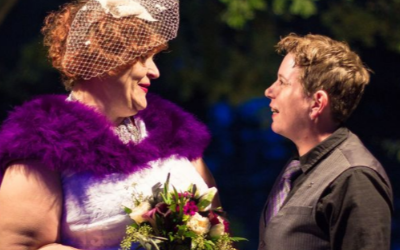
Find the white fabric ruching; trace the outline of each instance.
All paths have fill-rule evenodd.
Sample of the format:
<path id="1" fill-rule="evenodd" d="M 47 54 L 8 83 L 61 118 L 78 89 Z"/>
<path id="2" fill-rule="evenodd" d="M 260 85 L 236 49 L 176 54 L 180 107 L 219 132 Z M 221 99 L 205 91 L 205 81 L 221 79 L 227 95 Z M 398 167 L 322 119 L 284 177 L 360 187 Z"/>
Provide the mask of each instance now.
<path id="1" fill-rule="evenodd" d="M 207 190 L 207 186 L 203 180 L 189 160 L 172 157 L 166 160 L 150 162 L 151 168 L 142 170 L 134 173 L 128 176 L 121 174 L 112 174 L 100 179 L 95 177 L 88 173 L 74 174 L 66 171 L 63 173 L 64 203 L 65 203 L 62 230 L 63 244 L 73 246 L 80 249 L 113 250 L 118 250 L 120 242 L 125 234 L 126 226 L 132 222 L 128 215 L 123 211 L 123 205 L 131 204 L 129 188 L 133 183 L 137 191 L 146 195 L 151 195 L 153 186 L 158 183 L 164 183 L 169 172 L 171 185 L 182 191 L 186 190 L 191 183 L 196 184 L 201 194 Z"/>
<path id="2" fill-rule="evenodd" d="M 185 158 L 178 158 L 173 156 L 167 159 L 157 160 L 149 163 L 150 167 L 133 173 L 129 175 L 115 173 L 99 178 L 88 172 L 78 173 L 69 170 L 62 172 L 62 181 L 64 196 L 64 207 L 61 230 L 62 244 L 80 249 L 91 250 L 118 250 L 122 239 L 125 234 L 126 226 L 132 223 L 131 219 L 124 211 L 123 206 L 132 206 L 131 196 L 133 183 L 135 186 L 135 190 L 145 196 L 150 196 L 152 192 L 152 187 L 158 183 L 163 184 L 170 173 L 170 184 L 180 191 L 185 191 L 191 184 L 195 184 L 202 194 L 208 189 L 207 185 L 189 160 Z M 147 135 L 145 124 L 141 119 L 135 119 L 135 124 L 140 133 L 139 137 L 132 134 L 131 119 L 126 120 L 114 131 L 125 144 L 131 140 L 137 143 L 144 139 Z"/>

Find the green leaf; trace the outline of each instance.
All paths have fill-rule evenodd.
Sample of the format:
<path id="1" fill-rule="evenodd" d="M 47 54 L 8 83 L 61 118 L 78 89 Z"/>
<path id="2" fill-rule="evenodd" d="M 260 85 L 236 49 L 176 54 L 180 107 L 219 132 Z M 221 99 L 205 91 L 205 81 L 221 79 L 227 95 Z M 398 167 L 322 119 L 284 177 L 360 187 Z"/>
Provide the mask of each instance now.
<path id="1" fill-rule="evenodd" d="M 161 193 L 161 195 L 163 199 L 164 203 L 165 203 L 169 205 L 172 203 L 172 198 L 171 200 L 170 194 Z"/>
<path id="2" fill-rule="evenodd" d="M 206 193 L 201 196 L 197 205 L 199 209 L 199 211 L 206 211 L 208 207 L 212 202 L 214 198 L 216 193 L 217 193 L 217 189 L 214 187 L 210 188 L 209 188 Z"/>
<path id="3" fill-rule="evenodd" d="M 190 191 L 193 197 L 197 197 L 198 193 L 198 190 L 196 185 L 195 184 L 191 186 L 191 191 Z"/>
<path id="4" fill-rule="evenodd" d="M 124 207 L 124 209 L 125 213 L 130 214 L 132 213 L 132 210 L 130 208 L 126 207 Z"/>
<path id="5" fill-rule="evenodd" d="M 164 184 L 164 193 L 166 196 L 169 192 L 170 175 L 170 173 L 168 173 L 167 178 Z"/>
<path id="6" fill-rule="evenodd" d="M 177 208 L 177 205 L 176 204 L 172 204 L 169 206 L 169 210 L 170 209 L 172 213 L 176 213 L 175 212 Z"/>
<path id="7" fill-rule="evenodd" d="M 189 238 L 193 238 L 197 237 L 197 234 L 191 231 L 188 231 L 184 233 L 184 236 Z"/>
<path id="8" fill-rule="evenodd" d="M 242 241 L 248 241 L 248 239 L 241 237 L 229 237 L 229 239 L 235 242 Z"/>
<path id="9" fill-rule="evenodd" d="M 204 243 L 205 248 L 208 250 L 213 250 L 215 248 L 215 244 L 211 241 L 210 240 L 206 240 Z"/>
<path id="10" fill-rule="evenodd" d="M 192 193 L 193 189 L 193 185 L 195 184 L 191 183 L 188 188 L 187 191 L 190 193 Z"/>

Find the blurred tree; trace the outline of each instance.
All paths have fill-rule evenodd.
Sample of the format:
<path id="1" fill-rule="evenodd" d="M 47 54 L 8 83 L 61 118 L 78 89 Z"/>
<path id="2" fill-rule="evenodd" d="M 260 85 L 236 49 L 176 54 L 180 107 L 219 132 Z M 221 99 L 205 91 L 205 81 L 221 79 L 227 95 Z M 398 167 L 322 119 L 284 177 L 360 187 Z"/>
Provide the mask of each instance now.
<path id="1" fill-rule="evenodd" d="M 179 100 L 187 101 L 197 94 L 204 97 L 204 103 L 213 103 L 225 97 L 230 103 L 239 104 L 255 96 L 261 96 L 265 88 L 274 81 L 275 75 L 280 58 L 274 51 L 274 47 L 280 36 L 285 35 L 292 31 L 300 33 L 322 33 L 355 45 L 357 50 L 382 44 L 395 53 L 400 53 L 400 33 L 396 32 L 400 27 L 400 0 L 384 0 L 377 2 L 373 0 L 360 1 L 354 0 L 333 0 L 329 1 L 307 0 L 225 0 L 213 1 L 193 0 L 191 1 L 181 1 L 181 27 L 179 37 L 171 43 L 171 49 L 175 52 L 166 57 L 161 57 L 160 62 L 166 79 L 160 81 L 175 83 L 169 88 L 172 96 L 179 92 Z M 47 12 L 55 9 L 54 6 L 63 4 L 62 0 L 48 2 L 40 0 L 40 4 L 30 4 L 28 8 L 37 8 L 42 14 L 41 21 Z M 16 0 L 0 0 L 1 13 L 9 13 Z M 15 86 L 15 81 L 22 81 L 14 76 L 1 75 L 2 85 Z M 35 81 L 41 81 L 49 67 L 35 68 Z M 35 36 L 30 41 L 26 40 L 22 47 L 41 48 Z M 21 64 L 15 64 L 11 71 L 8 64 L 4 74 L 13 74 L 21 68 Z M 16 62 L 28 57 L 22 52 Z M 9 19 L 18 20 L 19 16 L 8 15 Z M 27 6 L 29 1 L 21 1 L 20 6 Z M 39 55 L 34 60 L 44 60 Z M 43 62 L 38 61 L 37 65 L 43 65 Z M 6 47 L 2 53 L 8 53 Z M 31 53 L 29 48 L 25 53 Z M 33 43 L 39 46 L 28 45 Z"/>
<path id="2" fill-rule="evenodd" d="M 217 174 L 217 178 L 222 184 L 221 189 L 225 205 L 233 209 L 233 219 L 250 235 L 244 235 L 256 243 L 258 218 L 252 214 L 250 223 L 248 213 L 260 210 L 277 170 L 272 168 L 282 165 L 288 154 L 287 143 L 270 131 L 267 99 L 262 97 L 264 90 L 275 80 L 278 67 L 282 57 L 273 50 L 280 37 L 292 32 L 300 34 L 315 33 L 323 34 L 349 43 L 375 72 L 358 109 L 348 124 L 378 153 L 378 157 L 389 171 L 389 176 L 398 176 L 400 170 L 395 170 L 400 161 L 400 131 L 398 127 L 398 113 L 400 89 L 400 77 L 398 67 L 400 58 L 400 0 L 239 0 L 191 0 L 181 2 L 181 20 L 178 38 L 170 43 L 170 54 L 158 56 L 157 61 L 162 76 L 152 86 L 152 91 L 160 93 L 167 98 L 179 103 L 208 123 L 215 139 L 207 154 L 209 163 Z M 11 107 L 38 94 L 64 92 L 57 72 L 52 69 L 46 58 L 39 31 L 45 16 L 68 0 L 0 0 L 0 98 L 1 119 Z M 394 232 L 394 239 L 400 239 L 400 216 L 396 216 Z M 246 206 L 238 204 L 238 200 L 248 199 L 251 192 L 251 199 Z M 400 188 L 400 182 L 393 180 L 394 189 Z M 254 249 L 257 247 L 247 245 L 242 249 Z"/>
<path id="3" fill-rule="evenodd" d="M 175 72 L 168 76 L 170 81 L 175 83 L 183 100 L 189 100 L 195 93 L 202 92 L 209 103 L 213 103 L 223 97 L 231 103 L 241 103 L 254 96 L 260 96 L 265 88 L 273 81 L 280 57 L 274 53 L 274 46 L 280 37 L 294 31 L 303 35 L 310 32 L 324 34 L 339 40 L 344 40 L 357 50 L 375 47 L 379 44 L 383 44 L 387 49 L 395 53 L 400 53 L 400 33 L 396 32 L 400 27 L 400 0 L 392 0 L 375 1 L 337 0 L 328 1 L 306 0 L 232 0 L 206 1 L 194 0 L 189 2 L 181 1 L 182 15 L 181 29 L 177 41 L 172 42 L 171 48 L 176 52 L 168 60 L 173 60 L 176 64 L 169 64 L 168 72 Z"/>
<path id="4" fill-rule="evenodd" d="M 400 0 L 384 0 L 380 1 L 370 0 L 363 1 L 351 0 L 333 0 L 329 1 L 307 0 L 253 0 L 249 1 L 243 0 L 219 0 L 227 6 L 221 16 L 226 23 L 233 28 L 242 29 L 249 22 L 254 19 L 259 17 L 266 12 L 269 5 L 272 12 L 277 18 L 290 19 L 297 16 L 307 19 L 318 14 L 318 17 L 324 26 L 326 26 L 336 38 L 345 40 L 349 42 L 357 41 L 361 41 L 368 46 L 372 46 L 376 44 L 376 39 L 383 39 L 390 48 L 400 53 L 400 33 L 396 32 L 400 26 Z"/>
<path id="5" fill-rule="evenodd" d="M 250 20 L 254 19 L 256 15 L 256 11 L 266 11 L 268 6 L 271 6 L 274 13 L 278 15 L 283 15 L 287 14 L 298 15 L 307 18 L 317 13 L 316 0 L 219 0 L 223 3 L 227 5 L 226 10 L 223 11 L 222 16 L 222 20 L 226 21 L 228 25 L 234 28 L 243 28 L 246 23 Z"/>
<path id="6" fill-rule="evenodd" d="M 310 32 L 324 34 L 349 43 L 358 51 L 384 46 L 388 53 L 400 54 L 400 32 L 394 32 L 400 29 L 400 0 L 383 0 L 379 1 L 369 0 L 334 0 L 328 1 L 306 0 L 192 0 L 181 2 L 181 27 L 177 39 L 171 42 L 172 53 L 167 56 L 161 56 L 158 61 L 162 74 L 158 88 L 164 95 L 193 107 L 204 107 L 223 99 L 230 104 L 238 105 L 253 97 L 262 96 L 264 91 L 274 80 L 281 57 L 275 53 L 274 46 L 281 36 L 294 32 L 305 34 Z M 7 37 L 0 49 L 0 91 L 8 98 L 3 98 L 2 103 L 21 102 L 41 92 L 63 92 L 57 73 L 49 65 L 45 57 L 39 34 L 41 23 L 47 13 L 65 2 L 65 0 L 46 1 L 40 0 L 35 2 L 10 0 L 0 0 L 0 12 L 3 17 L 7 17 L 0 25 L 0 37 Z M 379 63 L 375 66 L 376 57 L 366 62 L 370 66 L 380 67 Z M 389 80 L 382 83 L 386 87 L 392 87 L 394 82 Z M 33 26 L 26 33 L 22 27 Z M 19 49 L 17 53 L 10 52 Z"/>

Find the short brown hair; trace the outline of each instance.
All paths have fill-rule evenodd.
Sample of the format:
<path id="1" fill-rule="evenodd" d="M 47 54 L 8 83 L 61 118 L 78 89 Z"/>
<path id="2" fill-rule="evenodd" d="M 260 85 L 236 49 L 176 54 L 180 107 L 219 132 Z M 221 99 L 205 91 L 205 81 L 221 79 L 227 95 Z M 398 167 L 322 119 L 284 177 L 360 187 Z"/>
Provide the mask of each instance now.
<path id="1" fill-rule="evenodd" d="M 79 58 L 100 58 L 104 61 L 109 60 L 113 60 L 122 61 L 122 58 L 126 58 L 131 51 L 136 51 L 140 50 L 147 51 L 144 55 L 127 62 L 116 68 L 110 70 L 104 75 L 115 75 L 129 67 L 138 61 L 146 59 L 149 56 L 167 48 L 167 43 L 156 46 L 153 44 L 160 44 L 156 35 L 148 35 L 152 32 L 135 34 L 141 36 L 147 35 L 144 44 L 130 44 L 126 46 L 124 54 L 120 55 L 109 49 L 111 43 L 116 43 L 120 44 L 120 39 L 123 39 L 123 35 L 127 29 L 134 30 L 141 30 L 139 29 L 132 29 L 132 26 L 137 26 L 144 25 L 143 20 L 136 18 L 122 18 L 118 20 L 124 21 L 124 25 L 113 25 L 112 28 L 107 24 L 105 20 L 100 20 L 93 24 L 91 28 L 94 34 L 112 34 L 112 38 L 97 44 L 92 44 L 79 54 L 69 60 L 74 60 L 79 61 Z M 46 18 L 42 32 L 44 35 L 44 45 L 48 47 L 48 55 L 52 63 L 53 67 L 60 71 L 62 75 L 63 82 L 67 90 L 71 90 L 77 80 L 82 79 L 82 76 L 69 72 L 63 64 L 63 58 L 65 54 L 68 35 L 71 25 L 77 12 L 86 4 L 88 0 L 80 0 L 63 5 L 58 11 L 50 13 Z M 149 50 L 148 48 L 154 48 Z M 70 61 L 69 63 L 75 63 Z"/>
<path id="2" fill-rule="evenodd" d="M 326 91 L 330 99 L 330 105 L 332 112 L 333 119 L 340 123 L 344 123 L 357 106 L 363 94 L 365 86 L 370 82 L 369 70 L 362 62 L 359 56 L 351 50 L 347 44 L 343 42 L 336 41 L 326 36 L 310 34 L 302 37 L 292 33 L 280 40 L 276 47 L 279 53 L 290 53 L 294 55 L 296 66 L 301 67 L 301 72 L 300 81 L 304 88 L 306 94 L 309 96 L 319 90 Z"/>

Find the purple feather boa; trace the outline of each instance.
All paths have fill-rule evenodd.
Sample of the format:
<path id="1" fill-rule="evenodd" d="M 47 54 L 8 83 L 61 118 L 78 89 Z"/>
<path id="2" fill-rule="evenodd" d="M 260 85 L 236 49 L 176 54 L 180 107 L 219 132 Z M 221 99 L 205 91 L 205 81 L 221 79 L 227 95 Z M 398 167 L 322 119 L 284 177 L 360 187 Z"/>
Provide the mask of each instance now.
<path id="1" fill-rule="evenodd" d="M 198 121 L 191 115 L 172 103 L 153 95 L 148 95 L 148 107 L 137 114 L 145 121 L 148 136 L 137 145 L 130 143 L 126 145 L 122 143 L 112 130 L 112 124 L 103 116 L 89 107 L 79 103 L 65 101 L 66 97 L 53 95 L 42 97 L 26 103 L 13 111 L 4 123 L 0 132 L 0 184 L 2 174 L 10 162 L 14 160 L 34 159 L 39 160 L 49 169 L 59 171 L 66 169 L 72 169 L 76 171 L 92 171 L 98 176 L 115 172 L 129 173 L 147 167 L 150 161 L 166 158 L 174 155 L 178 157 L 185 157 L 191 160 L 201 157 L 210 140 L 210 136 L 206 126 Z"/>

